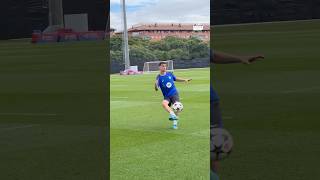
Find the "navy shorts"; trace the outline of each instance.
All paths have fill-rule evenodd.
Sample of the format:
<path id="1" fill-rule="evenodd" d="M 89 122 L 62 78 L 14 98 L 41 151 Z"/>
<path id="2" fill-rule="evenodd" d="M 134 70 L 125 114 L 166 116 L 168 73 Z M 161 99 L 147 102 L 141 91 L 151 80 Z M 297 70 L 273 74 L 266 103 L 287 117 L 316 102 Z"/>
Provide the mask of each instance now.
<path id="1" fill-rule="evenodd" d="M 169 97 L 164 97 L 164 100 L 166 100 L 170 103 L 169 104 L 168 103 L 169 107 L 176 102 L 180 102 L 179 94 L 177 93 Z"/>

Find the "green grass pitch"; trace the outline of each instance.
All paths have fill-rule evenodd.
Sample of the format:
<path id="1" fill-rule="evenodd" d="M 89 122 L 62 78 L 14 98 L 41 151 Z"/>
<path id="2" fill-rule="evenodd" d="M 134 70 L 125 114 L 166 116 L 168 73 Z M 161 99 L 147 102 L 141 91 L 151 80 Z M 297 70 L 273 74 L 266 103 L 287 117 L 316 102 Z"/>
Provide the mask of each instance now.
<path id="1" fill-rule="evenodd" d="M 112 75 L 110 80 L 111 84 L 111 147 L 111 179 L 123 180 L 127 180 L 135 179 L 139 180 L 160 179 L 166 180 L 171 179 L 209 179 L 209 116 L 209 68 L 203 69 L 175 70 L 175 75 L 179 77 L 189 77 L 193 79 L 189 84 L 176 82 L 184 108 L 180 116 L 179 130 L 170 129 L 172 124 L 168 119 L 169 115 L 164 110 L 161 105 L 163 97 L 161 91 L 155 92 L 154 87 L 156 73 L 133 76 L 126 76 Z"/>
<path id="2" fill-rule="evenodd" d="M 0 41 L 0 158 L 1 180 L 72 180 L 107 179 L 107 143 L 106 139 L 107 119 L 107 104 L 106 59 L 106 42 L 89 42 L 33 45 L 27 40 Z"/>
<path id="3" fill-rule="evenodd" d="M 212 44 L 216 50 L 238 54 L 250 54 L 261 53 L 267 56 L 265 60 L 248 66 L 240 64 L 228 65 L 216 65 L 211 71 L 215 87 L 221 99 L 225 127 L 233 134 L 235 142 L 233 154 L 226 160 L 221 163 L 221 180 L 280 180 L 284 179 L 297 180 L 308 180 L 319 179 L 320 175 L 319 166 L 320 142 L 319 144 L 320 134 L 319 107 L 320 93 L 320 63 L 319 58 L 320 20 L 289 22 L 223 27 L 213 27 Z"/>

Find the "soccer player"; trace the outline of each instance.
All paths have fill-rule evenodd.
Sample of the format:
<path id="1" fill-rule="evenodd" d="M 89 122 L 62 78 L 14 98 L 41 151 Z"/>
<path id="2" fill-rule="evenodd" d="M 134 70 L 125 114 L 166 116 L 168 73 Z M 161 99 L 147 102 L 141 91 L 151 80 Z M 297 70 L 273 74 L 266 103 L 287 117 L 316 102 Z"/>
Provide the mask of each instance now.
<path id="1" fill-rule="evenodd" d="M 164 100 L 162 101 L 162 105 L 165 110 L 169 113 L 169 120 L 173 122 L 173 127 L 172 125 L 173 130 L 178 128 L 178 112 L 175 113 L 171 108 L 171 107 L 175 102 L 179 102 L 180 101 L 179 94 L 175 86 L 174 81 L 183 82 L 188 82 L 192 80 L 190 79 L 185 79 L 177 77 L 172 73 L 171 72 L 167 72 L 167 64 L 164 62 L 160 62 L 159 65 L 159 73 L 156 78 L 155 87 L 155 91 L 158 91 L 158 88 L 160 88 L 164 97 Z"/>
<path id="2" fill-rule="evenodd" d="M 213 50 L 210 54 L 210 63 L 219 64 L 241 63 L 246 64 L 250 64 L 254 62 L 265 58 L 263 55 L 259 55 L 241 56 L 232 55 L 220 52 L 213 52 Z M 211 83 L 210 92 L 210 129 L 215 128 L 222 128 L 223 126 L 221 112 L 219 100 L 219 98 L 217 94 L 214 90 Z M 210 179 L 215 180 L 219 179 L 219 178 L 216 173 L 217 173 L 218 167 L 218 161 L 215 159 L 211 159 L 211 168 Z"/>

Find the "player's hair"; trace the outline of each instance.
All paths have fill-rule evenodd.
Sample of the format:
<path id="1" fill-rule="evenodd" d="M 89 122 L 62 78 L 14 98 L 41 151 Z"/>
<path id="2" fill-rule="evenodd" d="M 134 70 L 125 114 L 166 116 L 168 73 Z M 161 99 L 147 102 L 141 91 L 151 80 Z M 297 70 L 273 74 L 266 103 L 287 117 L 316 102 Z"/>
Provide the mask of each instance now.
<path id="1" fill-rule="evenodd" d="M 163 64 L 168 64 L 165 62 L 160 62 L 159 65 L 160 66 Z"/>

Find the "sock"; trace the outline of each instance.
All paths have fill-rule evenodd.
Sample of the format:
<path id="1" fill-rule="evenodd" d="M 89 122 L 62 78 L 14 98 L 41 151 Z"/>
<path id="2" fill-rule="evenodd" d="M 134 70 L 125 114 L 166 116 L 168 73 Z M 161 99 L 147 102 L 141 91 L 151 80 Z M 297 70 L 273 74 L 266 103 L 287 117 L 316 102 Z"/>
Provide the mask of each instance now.
<path id="1" fill-rule="evenodd" d="M 170 111 L 170 115 L 176 116 L 174 112 L 172 111 Z"/>

